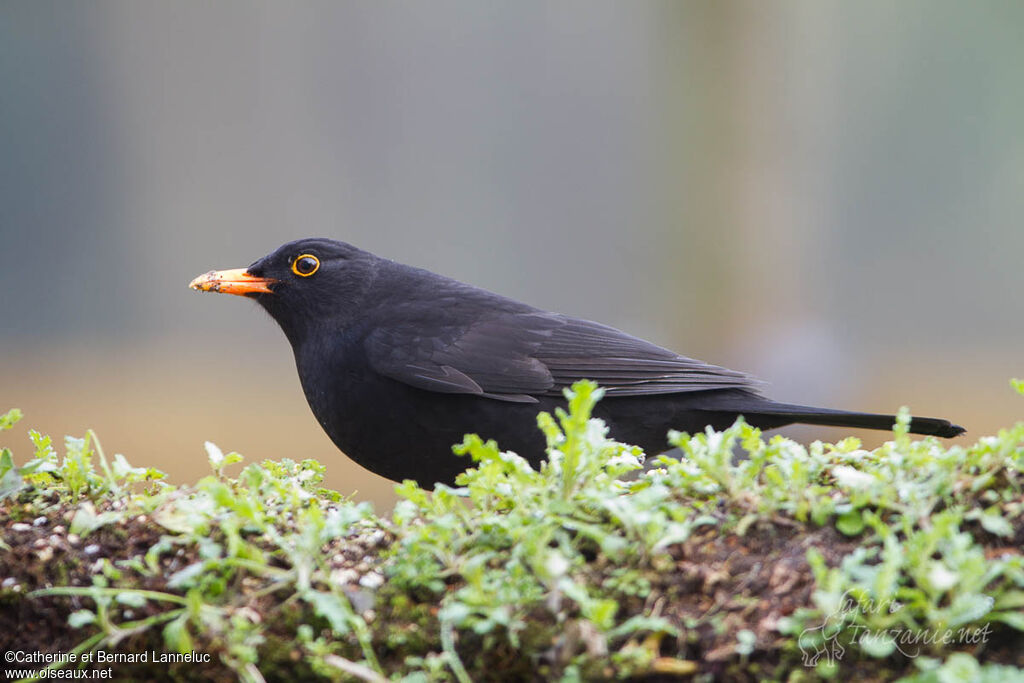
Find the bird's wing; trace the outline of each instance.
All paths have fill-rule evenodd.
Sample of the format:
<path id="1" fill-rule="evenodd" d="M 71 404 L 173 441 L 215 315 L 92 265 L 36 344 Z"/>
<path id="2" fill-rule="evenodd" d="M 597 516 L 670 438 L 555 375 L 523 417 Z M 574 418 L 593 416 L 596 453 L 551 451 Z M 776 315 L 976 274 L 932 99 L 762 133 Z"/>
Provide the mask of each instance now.
<path id="1" fill-rule="evenodd" d="M 367 337 L 366 350 L 371 366 L 379 373 L 418 388 L 444 393 L 474 394 L 494 399 L 518 402 L 536 402 L 538 396 L 560 395 L 563 388 L 582 378 L 594 380 L 611 396 L 634 396 L 732 388 L 754 390 L 759 383 L 745 374 L 688 358 L 605 325 L 552 313 L 532 312 L 504 312 L 464 325 L 411 325 L 376 329 Z"/>

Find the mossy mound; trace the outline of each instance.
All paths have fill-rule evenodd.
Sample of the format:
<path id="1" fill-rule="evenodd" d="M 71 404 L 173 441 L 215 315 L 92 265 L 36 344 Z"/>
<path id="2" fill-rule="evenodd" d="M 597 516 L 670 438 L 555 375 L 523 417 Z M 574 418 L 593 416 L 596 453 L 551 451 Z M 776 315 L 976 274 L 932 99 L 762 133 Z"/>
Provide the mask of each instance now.
<path id="1" fill-rule="evenodd" d="M 248 680 L 523 680 L 686 677 L 727 680 L 811 680 L 826 678 L 1004 681 L 1024 677 L 1024 422 L 965 447 L 909 438 L 905 411 L 890 442 L 869 452 L 855 439 L 806 447 L 778 436 L 767 441 L 743 421 L 722 432 L 670 435 L 681 459 L 660 456 L 643 469 L 639 450 L 607 439 L 602 423 L 589 417 L 601 390 L 584 381 L 567 394 L 568 411 L 539 417 L 551 457 L 541 470 L 470 435 L 458 449 L 475 464 L 457 484 L 426 491 L 407 481 L 396 488 L 403 499 L 387 518 L 320 486 L 323 467 L 314 461 L 268 461 L 225 474 L 241 457 L 207 445 L 213 473 L 193 486 L 173 487 L 156 470 L 132 467 L 121 455 L 108 462 L 94 436 L 67 440 L 63 458 L 46 438 L 33 432 L 34 458 L 19 468 L 8 450 L 0 454 L 0 602 L 0 647 L 7 652 L 62 653 L 54 668 L 111 669 L 114 679 Z M 28 671 L 48 664 L 38 659 L 5 664 Z M 8 429 L 20 416 L 15 410 L 0 419 Z"/>

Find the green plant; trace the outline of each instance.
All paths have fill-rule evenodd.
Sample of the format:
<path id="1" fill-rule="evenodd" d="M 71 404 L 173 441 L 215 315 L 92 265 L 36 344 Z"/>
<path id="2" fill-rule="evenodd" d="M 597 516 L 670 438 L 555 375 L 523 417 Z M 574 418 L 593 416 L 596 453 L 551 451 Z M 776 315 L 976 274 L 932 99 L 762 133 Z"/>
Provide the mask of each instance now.
<path id="1" fill-rule="evenodd" d="M 465 681 L 485 677 L 586 679 L 652 674 L 690 675 L 710 670 L 746 677 L 834 676 L 849 664 L 875 667 L 881 677 L 912 673 L 919 680 L 949 680 L 959 672 L 1006 678 L 1014 647 L 972 649 L 959 634 L 999 635 L 1009 644 L 1024 631 L 1024 564 L 1012 541 L 1024 532 L 1024 422 L 965 447 L 909 438 L 904 410 L 891 441 L 869 452 L 855 439 L 804 446 L 780 437 L 768 438 L 741 421 L 724 431 L 669 435 L 682 457 L 659 456 L 647 464 L 638 448 L 614 442 L 591 413 L 602 391 L 583 381 L 567 392 L 567 410 L 538 416 L 550 457 L 540 468 L 471 434 L 456 449 L 471 467 L 452 485 L 425 491 L 409 480 L 396 487 L 402 499 L 388 518 L 322 487 L 323 465 L 308 459 L 251 464 L 230 475 L 242 457 L 206 444 L 212 473 L 193 486 L 170 486 L 155 469 L 133 467 L 120 454 L 108 461 L 94 434 L 67 441 L 61 458 L 49 438 L 30 431 L 33 457 L 20 468 L 7 448 L 0 452 L 0 520 L 8 529 L 0 556 L 0 601 L 60 611 L 73 652 L 156 648 L 170 656 L 200 651 L 211 676 L 225 668 L 246 681 L 302 677 Z M 803 654 L 834 642 L 843 654 L 804 668 Z M 0 415 L 0 429 L 13 428 L 21 413 Z M 173 656 L 161 671 L 196 676 L 196 669 L 175 669 Z M 920 635 L 949 632 L 956 642 L 935 642 Z M 918 637 L 910 652 L 906 634 Z"/>

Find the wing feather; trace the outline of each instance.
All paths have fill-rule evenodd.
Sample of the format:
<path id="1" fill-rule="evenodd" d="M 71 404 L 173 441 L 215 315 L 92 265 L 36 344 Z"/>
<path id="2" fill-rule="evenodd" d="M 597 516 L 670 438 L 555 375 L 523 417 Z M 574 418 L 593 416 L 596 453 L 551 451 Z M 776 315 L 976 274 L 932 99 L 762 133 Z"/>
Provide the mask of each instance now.
<path id="1" fill-rule="evenodd" d="M 748 375 L 680 355 L 606 325 L 552 313 L 533 311 L 502 311 L 466 324 L 407 325 L 375 330 L 367 337 L 366 350 L 372 366 L 380 373 L 419 388 L 445 393 L 462 393 L 515 402 L 536 402 L 538 396 L 560 395 L 563 389 L 579 379 L 592 379 L 604 388 L 609 396 L 637 396 L 732 388 L 755 390 L 759 383 Z"/>

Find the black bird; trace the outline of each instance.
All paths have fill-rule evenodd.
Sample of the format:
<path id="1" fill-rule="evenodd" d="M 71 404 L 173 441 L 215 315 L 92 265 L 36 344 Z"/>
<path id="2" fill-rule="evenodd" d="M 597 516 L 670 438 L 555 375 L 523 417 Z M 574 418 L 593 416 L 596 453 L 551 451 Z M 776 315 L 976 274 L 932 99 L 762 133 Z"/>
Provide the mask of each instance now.
<path id="1" fill-rule="evenodd" d="M 780 403 L 757 394 L 757 381 L 746 374 L 694 360 L 602 324 L 547 311 L 420 269 L 384 259 L 343 242 L 326 239 L 303 239 L 286 244 L 244 269 L 209 272 L 191 281 L 194 289 L 252 297 L 279 323 L 291 344 L 304 393 L 317 420 L 339 449 L 367 469 L 392 480 L 413 479 L 425 486 L 451 481 L 470 464 L 450 449 L 469 431 L 496 440 L 501 448 L 515 451 L 535 465 L 543 459 L 543 438 L 536 426 L 536 414 L 564 402 L 561 391 L 582 377 L 596 381 L 607 393 L 594 412 L 608 423 L 612 438 L 641 446 L 649 455 L 666 450 L 669 429 L 695 432 L 710 426 L 721 430 L 742 414 L 749 424 L 765 429 L 799 423 L 888 430 L 895 416 L 843 411 Z M 942 419 L 913 417 L 911 432 L 953 438 L 965 430 Z"/>

